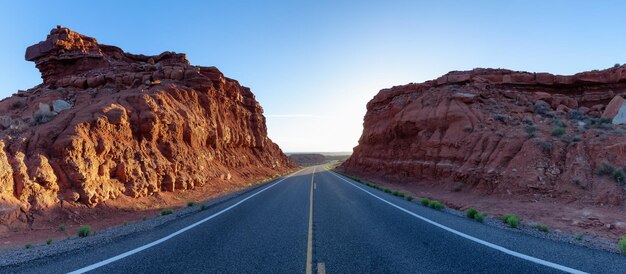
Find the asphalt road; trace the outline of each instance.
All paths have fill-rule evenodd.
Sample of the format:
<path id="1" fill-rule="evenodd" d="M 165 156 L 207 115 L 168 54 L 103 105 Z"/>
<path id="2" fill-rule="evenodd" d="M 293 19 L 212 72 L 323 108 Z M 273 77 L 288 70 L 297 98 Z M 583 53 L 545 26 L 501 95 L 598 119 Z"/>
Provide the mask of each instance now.
<path id="1" fill-rule="evenodd" d="M 364 186 L 317 166 L 310 167 L 244 195 L 165 225 L 150 232 L 126 237 L 114 243 L 99 245 L 37 260 L 18 266 L 0 269 L 0 273 L 65 273 L 73 271 L 96 273 L 304 273 L 308 271 L 332 273 L 556 273 L 580 271 L 594 273 L 626 273 L 626 257 L 612 253 L 534 237 L 508 230 L 487 226 L 467 219 L 424 207 Z"/>

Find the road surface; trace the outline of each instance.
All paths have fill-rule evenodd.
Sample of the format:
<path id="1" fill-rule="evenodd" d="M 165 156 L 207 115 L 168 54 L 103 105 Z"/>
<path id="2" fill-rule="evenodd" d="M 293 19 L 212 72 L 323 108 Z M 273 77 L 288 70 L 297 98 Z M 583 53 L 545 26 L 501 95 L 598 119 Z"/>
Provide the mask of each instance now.
<path id="1" fill-rule="evenodd" d="M 326 170 L 321 166 L 314 166 L 277 180 L 254 191 L 142 234 L 125 237 L 119 241 L 37 260 L 15 267 L 0 269 L 0 273 L 84 273 L 360 273 L 561 273 L 565 272 L 624 273 L 626 269 L 626 257 L 616 254 L 534 237 L 508 230 L 488 226 L 467 219 L 431 209 L 373 189 Z"/>

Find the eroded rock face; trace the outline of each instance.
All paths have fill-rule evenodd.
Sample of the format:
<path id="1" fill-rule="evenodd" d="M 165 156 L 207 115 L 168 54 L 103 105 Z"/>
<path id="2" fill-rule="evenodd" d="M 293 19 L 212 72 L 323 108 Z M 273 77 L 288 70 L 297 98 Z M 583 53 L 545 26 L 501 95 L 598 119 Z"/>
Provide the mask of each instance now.
<path id="1" fill-rule="evenodd" d="M 28 48 L 25 59 L 35 62 L 43 77 L 43 84 L 29 90 L 20 92 L 0 102 L 0 204 L 4 222 L 11 222 L 9 218 L 69 202 L 79 202 L 91 206 L 122 195 L 137 197 L 151 195 L 161 191 L 189 190 L 207 184 L 218 189 L 232 178 L 240 180 L 276 175 L 295 166 L 268 137 L 262 109 L 250 90 L 232 79 L 227 78 L 215 67 L 191 66 L 183 54 L 168 52 L 155 56 L 132 55 L 116 47 L 98 44 L 96 40 L 62 27 L 51 30 L 46 40 Z"/>
<path id="2" fill-rule="evenodd" d="M 626 65 L 601 71 L 584 72 L 571 76 L 565 76 L 494 69 L 479 69 L 463 72 L 452 72 L 432 81 L 419 84 L 410 84 L 382 90 L 367 104 L 363 133 L 353 154 L 341 167 L 349 173 L 401 184 L 425 184 L 463 191 L 520 197 L 524 199 L 555 198 L 569 202 L 578 201 L 599 204 L 622 205 L 624 200 L 623 179 L 611 174 L 599 175 L 603 162 L 620 171 L 626 164 L 626 128 L 610 123 L 619 118 L 626 91 Z"/>

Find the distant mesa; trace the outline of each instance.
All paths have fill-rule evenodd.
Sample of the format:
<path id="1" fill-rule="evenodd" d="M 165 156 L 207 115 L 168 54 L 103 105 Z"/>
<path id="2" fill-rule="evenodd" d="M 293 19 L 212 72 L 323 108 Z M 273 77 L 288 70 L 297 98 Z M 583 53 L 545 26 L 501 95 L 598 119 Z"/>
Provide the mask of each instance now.
<path id="1" fill-rule="evenodd" d="M 92 206 L 123 196 L 129 198 L 149 196 L 162 192 L 175 192 L 203 187 L 218 191 L 232 188 L 245 181 L 274 176 L 296 167 L 268 137 L 263 111 L 250 89 L 223 75 L 216 67 L 191 66 L 183 53 L 166 52 L 155 56 L 129 54 L 114 46 L 99 44 L 95 39 L 59 26 L 52 30 L 45 40 L 27 48 L 25 58 L 35 63 L 43 78 L 43 83 L 31 89 L 19 92 L 0 102 L 0 226 L 9 226 L 15 223 L 36 223 L 38 214 L 47 209 L 62 206 L 66 209 L 83 205 Z"/>
<path id="2" fill-rule="evenodd" d="M 305 166 L 319 165 L 333 161 L 344 161 L 349 157 L 349 153 L 331 153 L 327 154 L 319 153 L 288 153 L 288 156 L 291 161 L 298 164 L 298 165 Z"/>

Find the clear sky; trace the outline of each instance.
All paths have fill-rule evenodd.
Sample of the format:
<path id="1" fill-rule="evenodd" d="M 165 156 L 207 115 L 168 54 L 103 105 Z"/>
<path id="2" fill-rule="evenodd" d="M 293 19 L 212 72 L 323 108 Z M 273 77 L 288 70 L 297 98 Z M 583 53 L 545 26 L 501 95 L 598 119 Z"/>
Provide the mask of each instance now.
<path id="1" fill-rule="evenodd" d="M 324 151 L 351 151 L 360 137 L 366 103 L 382 88 L 432 79 L 452 70 L 466 70 L 478 67 L 490 67 L 569 74 L 585 70 L 600 69 L 626 62 L 626 4 L 622 1 L 391 1 L 143 1 L 4 1 L 0 2 L 0 22 L 3 27 L 0 49 L 0 97 L 4 98 L 20 89 L 26 89 L 42 82 L 33 63 L 23 61 L 26 47 L 44 39 L 48 32 L 58 24 L 95 38 L 101 43 L 116 45 L 130 53 L 157 54 L 168 50 L 186 53 L 192 64 L 217 67 L 228 76 L 251 88 L 265 110 L 270 137 L 287 152 Z"/>

